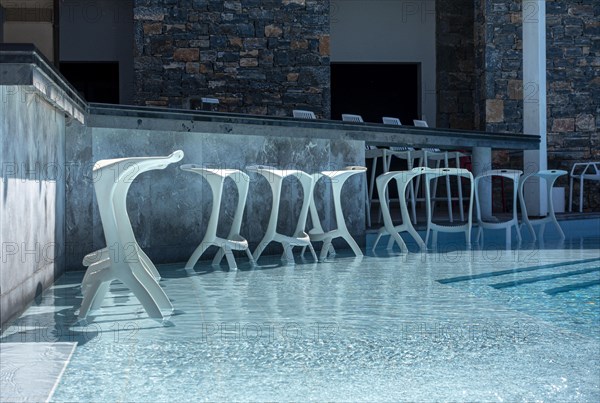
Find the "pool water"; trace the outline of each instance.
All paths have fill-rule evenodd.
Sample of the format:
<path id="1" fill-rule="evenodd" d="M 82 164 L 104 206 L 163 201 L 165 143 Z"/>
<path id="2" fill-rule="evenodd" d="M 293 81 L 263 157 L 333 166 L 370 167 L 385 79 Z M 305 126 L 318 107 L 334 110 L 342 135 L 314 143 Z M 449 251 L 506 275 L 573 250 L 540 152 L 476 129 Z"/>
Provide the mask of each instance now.
<path id="1" fill-rule="evenodd" d="M 2 342 L 35 342 L 74 341 L 79 342 L 51 401 L 306 401 L 600 401 L 599 285 L 585 285 L 599 279 L 600 249 L 596 241 L 592 248 L 502 251 L 461 251 L 404 255 L 382 251 L 360 258 L 340 255 L 326 264 L 299 260 L 295 266 L 285 266 L 276 258 L 264 257 L 256 269 L 242 262 L 238 271 L 210 267 L 209 262 L 200 262 L 193 271 L 185 271 L 182 264 L 160 265 L 161 283 L 177 310 L 165 326 L 147 318 L 138 301 L 121 284 L 114 283 L 103 307 L 87 325 L 74 323 L 81 298 L 79 287 L 83 273 L 68 272 L 2 334 Z M 569 286 L 574 289 L 551 294 L 545 291 Z"/>

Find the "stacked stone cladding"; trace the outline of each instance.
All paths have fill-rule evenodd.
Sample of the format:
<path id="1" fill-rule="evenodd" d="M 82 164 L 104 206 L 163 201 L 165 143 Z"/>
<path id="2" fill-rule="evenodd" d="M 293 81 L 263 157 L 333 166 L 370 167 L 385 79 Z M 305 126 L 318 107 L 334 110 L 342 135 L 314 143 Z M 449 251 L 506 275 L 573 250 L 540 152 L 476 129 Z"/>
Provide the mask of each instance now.
<path id="1" fill-rule="evenodd" d="M 548 158 L 550 167 L 569 170 L 575 162 L 592 161 L 600 161 L 600 0 L 546 0 L 547 22 L 548 136 Z M 586 185 L 586 199 L 583 206 L 596 212 L 600 207 L 600 183 L 589 181 Z"/>
<path id="2" fill-rule="evenodd" d="M 468 112 L 462 108 L 459 96 L 462 90 L 464 100 L 468 90 L 473 88 L 473 128 L 496 132 L 523 132 L 523 98 L 535 94 L 535 88 L 523 88 L 522 45 L 522 29 L 523 19 L 522 0 L 459 0 L 462 13 L 447 2 L 437 1 L 438 127 L 468 128 Z M 547 113 L 548 167 L 570 170 L 574 162 L 600 160 L 600 2 L 596 0 L 547 0 L 546 5 L 547 55 Z M 522 168 L 522 153 L 494 152 L 494 167 Z M 600 187 L 591 184 L 589 206 L 597 210 L 600 205 Z M 475 60 L 472 73 L 463 67 L 470 64 L 471 59 Z M 535 18 L 535 10 L 525 10 L 526 17 Z"/>
<path id="3" fill-rule="evenodd" d="M 134 103 L 142 105 L 188 108 L 198 105 L 201 97 L 219 98 L 219 111 L 268 115 L 290 116 L 292 109 L 307 109 L 315 111 L 319 117 L 329 117 L 330 104 L 329 31 L 329 0 L 240 0 L 236 1 L 196 0 L 135 0 L 134 15 L 135 32 L 134 63 L 135 88 Z"/>
<path id="4" fill-rule="evenodd" d="M 473 130 L 475 128 L 474 113 L 475 81 L 474 75 L 475 65 L 474 40 L 473 30 L 474 26 L 474 13 L 473 0 L 458 0 L 452 1 L 436 0 L 436 79 L 439 90 L 437 94 L 437 127 Z"/>
<path id="5" fill-rule="evenodd" d="M 475 25 L 474 29 L 476 90 L 476 103 L 475 114 L 476 128 L 494 132 L 523 132 L 523 95 L 522 82 L 523 78 L 522 51 L 522 13 L 520 0 L 475 0 Z"/>
<path id="6" fill-rule="evenodd" d="M 547 9 L 547 61 L 548 83 L 548 138 L 549 158 L 561 161 L 560 167 L 569 167 L 573 162 L 600 159 L 600 143 L 599 139 L 600 125 L 600 2 L 592 0 L 563 0 L 557 1 L 549 0 L 546 5 Z"/>

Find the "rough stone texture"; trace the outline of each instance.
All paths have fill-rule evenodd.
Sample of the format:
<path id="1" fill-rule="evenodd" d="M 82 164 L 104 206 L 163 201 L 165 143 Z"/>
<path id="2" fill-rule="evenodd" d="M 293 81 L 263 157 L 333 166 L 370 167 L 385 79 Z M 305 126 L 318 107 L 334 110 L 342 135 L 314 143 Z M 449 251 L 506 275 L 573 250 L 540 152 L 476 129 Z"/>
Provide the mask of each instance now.
<path id="1" fill-rule="evenodd" d="M 593 0 L 548 0 L 546 4 L 547 12 L 547 60 L 548 82 L 548 149 L 549 167 L 569 170 L 574 162 L 600 160 L 600 2 Z M 586 196 L 585 207 L 598 211 L 600 204 L 600 185 L 589 181 L 586 185 Z M 575 185 L 575 192 L 578 192 L 578 185 Z"/>
<path id="2" fill-rule="evenodd" d="M 73 120 L 66 128 L 66 156 L 65 177 L 66 181 L 65 234 L 66 238 L 65 257 L 66 269 L 82 269 L 82 257 L 93 251 L 93 234 L 91 222 L 92 212 L 92 206 L 96 203 L 94 197 L 94 176 L 92 171 L 94 162 L 92 155 L 92 142 L 91 129 Z"/>
<path id="3" fill-rule="evenodd" d="M 438 93 L 437 100 L 437 127 L 461 129 L 475 129 L 474 114 L 475 78 L 474 74 L 475 62 L 474 39 L 473 33 L 474 25 L 474 11 L 473 0 L 457 0 L 453 1 L 441 0 L 436 0 L 436 54 L 437 73 L 436 77 Z"/>
<path id="4" fill-rule="evenodd" d="M 486 102 L 486 121 L 489 123 L 499 123 L 504 121 L 504 101 L 500 99 L 487 99 Z"/>
<path id="5" fill-rule="evenodd" d="M 214 97 L 220 100 L 218 111 L 290 116 L 292 109 L 312 109 L 321 117 L 329 117 L 330 100 L 329 65 L 329 1 L 305 0 L 278 0 L 262 1 L 250 0 L 228 1 L 204 0 L 172 0 L 167 2 L 158 0 L 135 0 L 134 16 L 135 32 L 134 58 L 135 62 L 135 103 L 143 105 L 193 108 L 201 97 Z M 295 74 L 299 76 L 294 81 L 288 78 Z"/>
<path id="6" fill-rule="evenodd" d="M 522 2 L 518 0 L 462 0 L 455 2 L 438 1 L 437 6 L 438 127 L 466 128 L 473 121 L 473 128 L 495 132 L 523 132 L 523 101 L 536 90 L 522 85 Z M 600 2 L 592 0 L 550 0 L 546 2 L 547 38 L 547 65 L 548 167 L 569 170 L 574 162 L 600 159 L 599 135 L 600 127 Z M 522 154 L 513 152 L 494 152 L 494 166 L 522 168 Z M 600 203 L 600 185 L 590 186 L 592 208 L 597 210 Z M 472 106 L 473 110 L 464 109 L 466 104 Z M 474 101 L 468 101 L 472 92 Z"/>
<path id="7" fill-rule="evenodd" d="M 523 108 L 523 100 L 515 95 L 515 89 L 522 80 L 522 38 L 521 15 L 521 0 L 474 0 L 475 12 L 474 22 L 475 26 L 475 73 L 476 79 L 475 118 L 476 128 L 494 132 L 522 132 L 523 128 L 522 112 Z"/>
<path id="8" fill-rule="evenodd" d="M 65 116 L 37 94 L 32 87 L 16 87 L 0 86 L 1 97 L 0 148 L 2 184 L 0 191 L 0 258 L 1 262 L 0 279 L 0 325 L 22 310 L 64 271 L 64 261 L 65 179 L 64 175 L 65 157 L 64 147 L 65 135 Z"/>

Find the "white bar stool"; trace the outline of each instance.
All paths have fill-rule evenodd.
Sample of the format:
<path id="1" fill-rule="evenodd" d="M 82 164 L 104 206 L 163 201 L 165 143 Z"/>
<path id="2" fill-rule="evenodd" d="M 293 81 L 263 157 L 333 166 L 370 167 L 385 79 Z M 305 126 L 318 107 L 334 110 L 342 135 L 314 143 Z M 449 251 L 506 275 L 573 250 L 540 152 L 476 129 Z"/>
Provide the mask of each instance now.
<path id="1" fill-rule="evenodd" d="M 477 243 L 481 237 L 481 241 L 483 245 L 483 229 L 505 229 L 506 247 L 509 248 L 511 244 L 511 231 L 513 226 L 515 227 L 519 244 L 521 241 L 521 237 L 518 220 L 517 211 L 517 199 L 519 184 L 519 179 L 523 172 L 519 170 L 511 170 L 502 169 L 498 170 L 492 170 L 481 173 L 475 179 L 474 184 L 477 218 L 479 229 L 478 228 Z M 502 222 L 489 222 L 483 221 L 481 213 L 478 184 L 482 180 L 486 178 L 490 180 L 494 176 L 500 176 L 512 180 L 514 184 L 513 189 L 513 204 L 512 217 L 510 220 Z"/>
<path id="2" fill-rule="evenodd" d="M 579 212 L 583 212 L 583 202 L 584 180 L 600 181 L 600 162 L 589 162 L 585 163 L 575 163 L 570 171 L 569 212 L 572 212 L 573 186 L 574 178 L 578 178 L 580 183 L 579 192 Z"/>
<path id="3" fill-rule="evenodd" d="M 213 197 L 212 209 L 205 235 L 201 242 L 195 250 L 185 265 L 185 270 L 193 269 L 193 268 L 201 256 L 210 246 L 216 246 L 220 248 L 215 256 L 212 263 L 214 265 L 218 265 L 225 255 L 229 268 L 233 270 L 237 269 L 237 265 L 232 250 L 244 250 L 251 261 L 254 261 L 248 247 L 248 241 L 240 235 L 240 230 L 249 187 L 249 178 L 247 174 L 235 169 L 213 169 L 207 168 L 194 164 L 186 164 L 179 167 L 182 170 L 195 173 L 204 177 L 210 185 Z M 237 187 L 238 195 L 238 202 L 236 207 L 232 224 L 227 238 L 221 238 L 217 236 L 217 231 L 224 183 L 227 178 L 231 178 Z"/>
<path id="4" fill-rule="evenodd" d="M 367 226 L 371 228 L 371 206 L 373 202 L 373 195 L 375 184 L 377 162 L 379 158 L 382 158 L 382 165 L 385 166 L 385 161 L 383 161 L 384 155 L 384 150 L 371 145 L 365 145 L 365 160 L 372 159 L 370 181 L 369 187 L 366 196 L 367 197 L 366 204 L 366 212 Z M 341 114 L 342 121 L 358 123 L 364 123 L 361 115 L 351 114 Z"/>
<path id="5" fill-rule="evenodd" d="M 415 162 L 418 160 L 420 161 L 416 166 L 423 166 L 422 162 L 424 153 L 420 150 L 416 150 L 412 147 L 404 146 L 390 146 L 388 150 L 384 149 L 383 154 L 384 168 L 383 172 L 385 173 L 390 171 L 391 161 L 393 157 L 407 161 L 407 170 L 412 170 L 415 166 Z M 412 182 L 408 188 L 408 194 L 411 204 L 412 221 L 414 225 L 417 223 L 416 210 L 416 203 L 414 185 Z M 401 126 L 401 122 L 398 118 L 390 117 L 383 117 L 382 120 L 384 124 L 390 125 Z M 386 193 L 386 202 L 390 202 L 389 201 Z"/>
<path id="6" fill-rule="evenodd" d="M 271 187 L 272 195 L 272 204 L 270 216 L 266 232 L 263 238 L 258 245 L 253 254 L 254 261 L 257 262 L 263 251 L 270 242 L 274 241 L 282 244 L 284 250 L 282 258 L 291 264 L 295 263 L 292 250 L 294 246 L 301 246 L 309 248 L 314 259 L 318 261 L 317 257 L 308 235 L 305 230 L 309 207 L 313 192 L 314 185 L 312 176 L 300 170 L 282 170 L 266 166 L 257 165 L 246 167 L 247 171 L 257 173 L 263 176 L 267 181 Z M 302 205 L 294 234 L 290 236 L 277 233 L 276 229 L 278 219 L 282 185 L 284 178 L 291 176 L 297 178 L 303 189 L 303 194 Z"/>
<path id="7" fill-rule="evenodd" d="M 426 246 L 422 239 L 412 225 L 407 205 L 406 198 L 400 196 L 399 200 L 401 206 L 402 224 L 394 226 L 387 203 L 381 203 L 384 225 L 378 232 L 378 235 L 373 247 L 375 249 L 380 239 L 384 235 L 389 234 L 390 238 L 386 249 L 391 250 L 395 242 L 404 253 L 408 252 L 406 245 L 399 234 L 401 232 L 408 232 L 417 243 L 421 251 L 425 250 Z M 430 168 L 423 167 L 419 167 L 408 171 L 394 171 L 385 173 L 377 177 L 377 186 L 379 197 L 384 201 L 388 185 L 392 180 L 396 180 L 398 195 L 405 195 L 407 188 L 413 179 L 432 171 Z M 426 185 L 426 204 L 427 214 L 430 215 L 429 189 Z"/>
<path id="8" fill-rule="evenodd" d="M 323 241 L 323 245 L 319 257 L 320 262 L 325 260 L 329 251 L 334 249 L 331 244 L 333 239 L 340 237 L 346 241 L 357 257 L 363 256 L 361 249 L 348 231 L 342 209 L 341 202 L 341 192 L 344 184 L 348 179 L 354 175 L 366 172 L 366 167 L 358 166 L 349 166 L 340 170 L 332 171 L 323 171 L 313 175 L 315 185 L 320 178 L 329 178 L 332 188 L 333 202 L 337 227 L 336 229 L 326 232 L 323 230 L 317 210 L 314 198 L 311 198 L 310 209 L 311 219 L 313 227 L 308 233 L 311 241 Z"/>
<path id="9" fill-rule="evenodd" d="M 554 224 L 562 239 L 566 239 L 564 233 L 557 221 L 554 210 L 552 194 L 552 189 L 556 180 L 561 176 L 569 174 L 568 172 L 563 170 L 543 170 L 538 172 L 529 174 L 522 179 L 519 184 L 519 196 L 522 218 L 522 223 L 526 225 L 532 236 L 534 243 L 537 239 L 533 226 L 534 225 L 541 225 L 540 232 L 540 238 L 543 239 L 546 223 L 551 222 Z M 548 215 L 544 218 L 532 220 L 528 218 L 527 210 L 524 198 L 523 191 L 525 182 L 532 177 L 538 177 L 544 179 L 547 189 L 547 195 Z"/>
<path id="10" fill-rule="evenodd" d="M 426 154 L 424 161 L 423 166 L 429 166 L 430 161 L 434 162 L 436 168 L 440 168 L 443 161 L 444 165 L 443 168 L 450 168 L 449 161 L 454 160 L 455 162 L 455 168 L 460 168 L 460 158 L 469 156 L 471 155 L 458 151 L 442 151 L 438 149 L 422 149 Z M 460 176 L 457 176 L 457 184 L 458 198 L 454 199 L 451 194 L 449 177 L 446 177 L 446 198 L 448 206 L 448 213 L 450 222 L 454 221 L 452 205 L 452 200 L 458 200 L 459 206 L 460 219 L 464 222 L 464 199 L 463 197 Z M 435 208 L 435 204 L 437 196 L 437 177 L 434 184 L 432 207 L 432 215 Z M 413 120 L 414 127 L 429 127 L 425 120 Z"/>
<path id="11" fill-rule="evenodd" d="M 168 298 L 156 280 L 158 271 L 136 242 L 127 211 L 126 204 L 127 192 L 133 180 L 141 173 L 156 169 L 164 169 L 170 164 L 181 160 L 185 154 L 179 150 L 166 157 L 148 157 L 109 159 L 96 162 L 93 169 L 95 180 L 94 186 L 107 247 L 84 257 L 84 263 L 89 265 L 81 285 L 83 298 L 79 313 L 79 320 L 85 319 L 90 311 L 99 307 L 113 280 L 120 280 L 133 292 L 151 318 L 159 320 L 164 320 L 163 310 L 172 313 L 173 308 Z"/>
<path id="12" fill-rule="evenodd" d="M 449 232 L 451 233 L 464 232 L 465 234 L 467 248 L 470 249 L 471 241 L 472 219 L 473 198 L 474 188 L 474 182 L 473 175 L 468 170 L 459 168 L 441 168 L 426 173 L 426 186 L 429 187 L 432 179 L 436 179 L 442 177 L 457 176 L 460 184 L 460 177 L 468 178 L 470 185 L 469 207 L 468 211 L 467 220 L 463 225 L 450 225 L 452 226 L 438 224 L 433 222 L 432 214 L 428 214 L 427 220 L 427 229 L 425 243 L 428 246 L 429 235 L 432 231 L 432 243 L 435 247 L 437 244 L 437 232 Z"/>

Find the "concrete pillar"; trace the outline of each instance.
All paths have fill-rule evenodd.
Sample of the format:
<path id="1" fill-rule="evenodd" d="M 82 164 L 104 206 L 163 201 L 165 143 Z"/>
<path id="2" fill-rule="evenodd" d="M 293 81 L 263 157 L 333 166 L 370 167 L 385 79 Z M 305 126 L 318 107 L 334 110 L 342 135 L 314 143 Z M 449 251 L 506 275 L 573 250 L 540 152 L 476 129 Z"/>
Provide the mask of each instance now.
<path id="1" fill-rule="evenodd" d="M 481 173 L 492 169 L 492 155 L 491 148 L 487 147 L 473 147 L 472 152 L 472 171 L 474 178 Z M 492 216 L 492 184 L 491 180 L 482 180 L 479 185 L 479 199 L 482 218 L 486 219 Z"/>
<path id="2" fill-rule="evenodd" d="M 524 173 L 547 169 L 547 141 L 546 136 L 547 132 L 546 105 L 546 9 L 544 0 L 523 0 L 523 79 L 524 125 L 523 130 L 525 135 L 531 134 L 541 136 L 539 150 L 529 150 L 524 152 Z M 530 215 L 547 215 L 547 198 L 545 185 L 533 179 L 527 182 L 525 189 L 526 206 Z"/>

